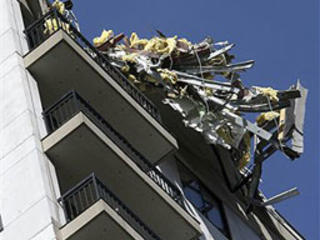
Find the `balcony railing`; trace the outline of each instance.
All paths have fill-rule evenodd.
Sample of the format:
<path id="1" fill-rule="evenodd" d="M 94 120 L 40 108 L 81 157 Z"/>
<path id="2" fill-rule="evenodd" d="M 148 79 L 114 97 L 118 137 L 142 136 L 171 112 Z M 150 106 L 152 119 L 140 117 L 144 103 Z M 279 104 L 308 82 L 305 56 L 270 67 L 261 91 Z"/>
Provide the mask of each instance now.
<path id="1" fill-rule="evenodd" d="M 102 199 L 113 209 L 133 228 L 145 239 L 156 240 L 160 240 L 160 238 L 151 230 L 122 202 L 110 191 L 107 188 L 93 173 L 78 184 L 67 192 L 60 198 L 58 200 L 64 211 L 67 223 L 68 224 L 70 222 L 99 200 Z"/>
<path id="2" fill-rule="evenodd" d="M 180 190 L 174 185 L 155 167 L 143 156 L 135 149 L 131 146 L 129 142 L 114 130 L 87 102 L 74 91 L 71 91 L 64 96 L 56 103 L 45 111 L 43 114 L 48 134 L 51 134 L 74 116 L 80 112 L 84 114 L 97 126 L 125 153 L 136 163 L 139 168 L 143 171 L 175 201 L 184 209 L 186 210 Z"/>
<path id="3" fill-rule="evenodd" d="M 58 12 L 53 10 L 46 14 L 41 18 L 24 30 L 30 50 L 28 54 L 40 45 L 51 36 L 58 31 L 61 30 L 70 36 L 86 53 L 91 58 L 108 74 L 141 106 L 154 118 L 159 122 L 161 122 L 160 115 L 158 110 L 154 104 L 139 90 L 122 74 L 120 70 L 111 65 L 107 58 L 98 51 L 96 49 L 72 24 L 70 24 L 68 20 Z"/>

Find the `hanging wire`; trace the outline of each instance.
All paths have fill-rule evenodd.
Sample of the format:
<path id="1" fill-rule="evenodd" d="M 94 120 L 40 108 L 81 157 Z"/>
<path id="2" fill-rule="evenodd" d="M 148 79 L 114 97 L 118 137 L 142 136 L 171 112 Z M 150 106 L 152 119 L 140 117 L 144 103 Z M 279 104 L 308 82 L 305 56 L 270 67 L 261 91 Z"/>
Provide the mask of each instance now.
<path id="1" fill-rule="evenodd" d="M 201 84 L 202 82 L 202 87 L 204 87 L 205 81 L 204 83 L 204 78 L 202 70 L 202 66 L 200 58 L 196 50 L 193 47 L 193 50 L 194 52 L 199 65 L 201 77 L 202 79 Z M 206 110 L 206 112 L 209 112 L 210 111 L 209 106 L 207 102 L 207 100 L 202 97 L 203 100 L 205 104 Z M 200 116 L 201 118 L 202 121 L 202 116 Z"/>
<path id="2" fill-rule="evenodd" d="M 277 132 L 279 136 L 280 133 L 280 123 L 277 122 L 275 117 L 273 120 L 276 126 Z M 269 107 L 270 111 L 274 111 L 273 110 L 270 99 L 267 95 L 266 97 Z M 284 150 L 281 143 L 279 139 L 277 137 L 277 140 L 279 144 L 281 151 L 284 152 Z"/>

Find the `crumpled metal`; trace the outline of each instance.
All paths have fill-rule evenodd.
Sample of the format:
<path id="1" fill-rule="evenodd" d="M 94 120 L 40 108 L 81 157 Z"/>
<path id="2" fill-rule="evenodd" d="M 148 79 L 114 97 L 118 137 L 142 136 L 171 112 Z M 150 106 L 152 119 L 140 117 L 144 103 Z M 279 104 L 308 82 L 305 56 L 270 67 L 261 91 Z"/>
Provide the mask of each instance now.
<path id="1" fill-rule="evenodd" d="M 268 142 L 281 150 L 285 142 L 280 139 L 281 143 L 274 141 L 273 134 L 266 125 L 271 122 L 276 123 L 279 110 L 288 108 L 293 100 L 300 97 L 300 90 L 293 90 L 279 91 L 269 87 L 245 87 L 239 75 L 253 67 L 254 61 L 250 60 L 237 63 L 233 63 L 234 56 L 228 52 L 236 45 L 226 42 L 215 42 L 210 36 L 195 45 L 186 39 L 177 36 L 169 37 L 157 30 L 159 36 L 152 37 L 151 39 L 141 38 L 134 32 L 128 37 L 123 34 L 115 36 L 112 30 L 102 32 L 100 37 L 94 39 L 94 44 L 100 52 L 106 56 L 112 64 L 118 68 L 139 87 L 149 84 L 155 87 L 161 87 L 166 93 L 166 97 L 162 102 L 181 114 L 185 126 L 193 129 L 202 134 L 208 144 L 218 144 L 229 150 L 237 151 L 235 161 L 241 170 L 251 159 L 251 149 L 257 147 L 251 145 L 251 136 L 255 136 L 263 142 Z M 245 117 L 245 113 L 257 113 L 262 113 L 255 123 Z"/>

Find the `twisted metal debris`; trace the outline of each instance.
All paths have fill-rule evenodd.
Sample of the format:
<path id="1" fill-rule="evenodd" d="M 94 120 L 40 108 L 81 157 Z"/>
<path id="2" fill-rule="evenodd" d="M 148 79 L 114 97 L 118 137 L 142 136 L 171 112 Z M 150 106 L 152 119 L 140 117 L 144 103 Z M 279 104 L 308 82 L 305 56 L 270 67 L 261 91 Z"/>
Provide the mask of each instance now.
<path id="1" fill-rule="evenodd" d="M 181 114 L 185 125 L 201 133 L 209 144 L 218 144 L 229 150 L 234 148 L 239 152 L 237 161 L 240 169 L 250 162 L 251 156 L 251 144 L 250 137 L 257 136 L 257 141 L 270 142 L 292 159 L 297 157 L 302 153 L 286 146 L 287 139 L 294 135 L 289 131 L 282 133 L 282 138 L 274 139 L 271 129 L 266 129 L 263 125 L 269 122 L 277 122 L 276 127 L 280 130 L 279 121 L 281 110 L 290 108 L 290 101 L 301 96 L 301 91 L 295 87 L 285 91 L 279 91 L 271 88 L 257 87 L 245 87 L 240 78 L 240 74 L 251 68 L 255 64 L 253 60 L 237 63 L 232 63 L 234 56 L 228 53 L 236 45 L 225 42 L 214 42 L 212 38 L 207 38 L 200 43 L 194 44 L 183 38 L 173 37 L 167 37 L 158 30 L 158 36 L 148 39 L 140 39 L 136 33 L 132 33 L 129 38 L 122 33 L 115 36 L 112 30 L 105 30 L 100 37 L 93 39 L 95 47 L 109 59 L 112 64 L 120 69 L 132 82 L 143 90 L 146 84 L 163 88 L 167 96 L 163 101 Z M 244 113 L 260 112 L 257 123 L 253 123 L 243 117 Z M 260 145 L 255 144 L 255 149 L 261 151 L 261 149 L 257 149 Z"/>
<path id="2" fill-rule="evenodd" d="M 236 191 L 246 184 L 250 183 L 247 195 L 250 203 L 247 210 L 251 211 L 254 204 L 256 203 L 259 183 L 262 172 L 262 163 L 276 151 L 279 150 L 292 160 L 297 158 L 303 153 L 303 127 L 306 96 L 307 92 L 299 82 L 285 91 L 276 90 L 269 87 L 245 86 L 239 75 L 254 66 L 254 60 L 237 63 L 232 63 L 234 56 L 228 52 L 236 45 L 225 42 L 215 42 L 210 36 L 199 43 L 193 44 L 184 38 L 172 37 L 167 37 L 158 30 L 158 36 L 148 39 L 140 39 L 136 33 L 132 33 L 129 38 L 122 33 L 115 36 L 112 30 L 103 31 L 101 36 L 94 39 L 94 45 L 101 53 L 105 55 L 114 66 L 118 68 L 137 86 L 142 90 L 147 89 L 146 85 L 162 88 L 166 95 L 162 102 L 181 114 L 185 126 L 189 127 L 202 134 L 208 144 L 218 144 L 233 153 L 233 159 L 244 178 L 231 190 Z M 256 122 L 252 122 L 245 118 L 245 113 L 259 113 Z M 250 162 L 253 158 L 253 170 L 248 170 L 247 166 Z M 297 195 L 296 189 L 293 193 L 288 191 L 292 195 Z"/>
<path id="3" fill-rule="evenodd" d="M 231 190 L 235 191 L 250 182 L 247 196 L 250 200 L 249 209 L 257 203 L 258 188 L 262 170 L 262 163 L 275 152 L 279 150 L 292 160 L 298 158 L 303 152 L 303 128 L 307 90 L 302 87 L 299 81 L 287 90 L 281 91 L 269 87 L 245 86 L 239 75 L 254 66 L 254 60 L 237 63 L 232 62 L 235 57 L 228 52 L 236 45 L 226 42 L 215 42 L 212 38 L 208 37 L 201 42 L 194 44 L 183 38 L 165 36 L 162 32 L 157 31 L 158 35 L 150 39 L 141 39 L 135 32 L 129 37 L 122 33 L 117 35 L 111 30 L 104 30 L 101 35 L 93 40 L 94 45 L 113 65 L 119 69 L 137 86 L 144 92 L 147 86 L 162 88 L 166 95 L 162 102 L 181 114 L 185 126 L 189 127 L 202 134 L 208 144 L 218 144 L 233 153 L 233 159 L 242 174 L 242 180 Z M 52 6 L 68 19 L 79 31 L 79 26 L 76 18 L 72 11 L 72 4 L 70 0 L 63 3 L 59 0 L 55 0 Z M 49 19 L 46 23 L 45 32 L 54 29 L 57 23 Z M 295 189 L 279 195 L 279 199 L 297 194 Z M 249 121 L 245 116 L 249 113 L 259 114 L 254 122 Z M 246 168 L 252 158 L 254 163 L 252 172 Z M 68 24 L 63 28 L 72 36 Z M 276 202 L 276 198 L 269 202 Z"/>

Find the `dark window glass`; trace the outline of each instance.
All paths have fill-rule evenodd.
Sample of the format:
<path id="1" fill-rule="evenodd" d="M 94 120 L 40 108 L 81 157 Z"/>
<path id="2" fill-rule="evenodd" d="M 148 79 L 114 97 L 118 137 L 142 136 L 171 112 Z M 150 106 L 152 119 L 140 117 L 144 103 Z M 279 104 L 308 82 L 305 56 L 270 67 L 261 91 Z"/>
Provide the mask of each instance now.
<path id="1" fill-rule="evenodd" d="M 193 189 L 189 187 L 185 187 L 184 192 L 187 199 L 192 202 L 195 207 L 199 209 L 200 208 L 203 206 L 203 200 L 200 194 Z"/>
<path id="2" fill-rule="evenodd" d="M 213 208 L 209 211 L 208 211 L 206 216 L 211 223 L 212 223 L 221 230 L 225 229 L 224 228 L 224 224 L 221 214 L 220 210 L 216 208 Z"/>
<path id="3" fill-rule="evenodd" d="M 188 183 L 183 181 L 184 193 L 186 197 L 198 210 L 200 212 L 216 227 L 227 237 L 229 237 L 228 230 L 224 216 L 224 210 L 223 212 L 221 201 L 214 196 L 203 186 L 202 186 L 200 182 L 193 177 L 191 181 L 189 175 L 188 179 L 189 179 Z"/>

